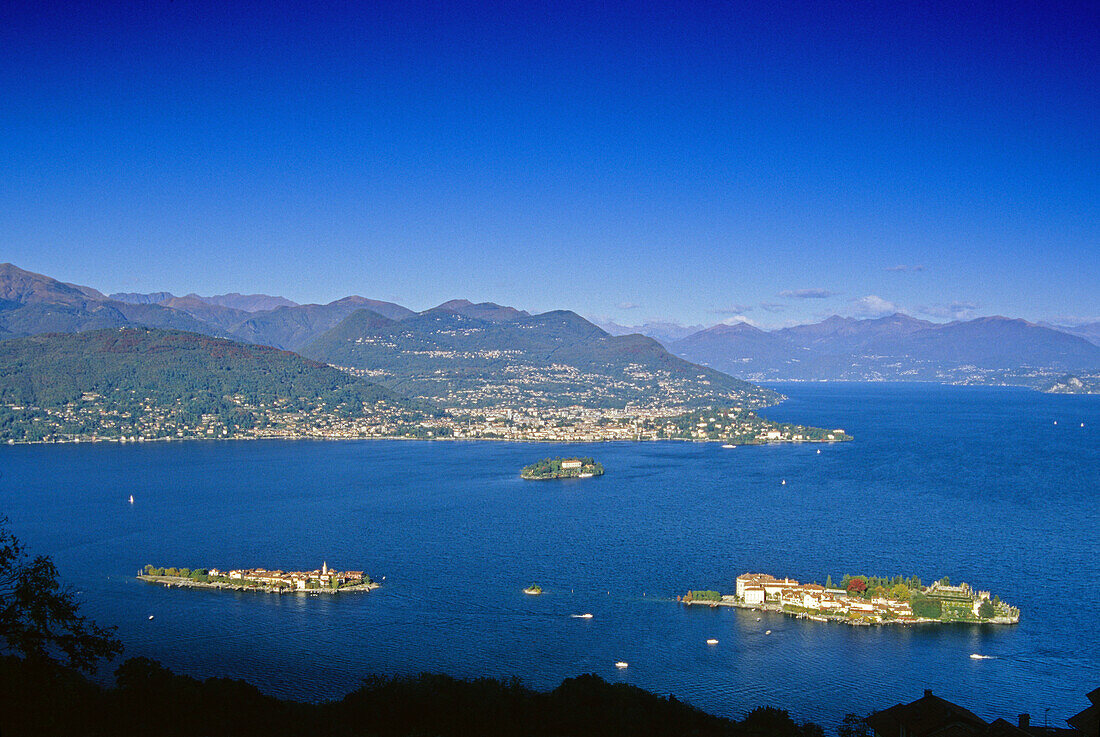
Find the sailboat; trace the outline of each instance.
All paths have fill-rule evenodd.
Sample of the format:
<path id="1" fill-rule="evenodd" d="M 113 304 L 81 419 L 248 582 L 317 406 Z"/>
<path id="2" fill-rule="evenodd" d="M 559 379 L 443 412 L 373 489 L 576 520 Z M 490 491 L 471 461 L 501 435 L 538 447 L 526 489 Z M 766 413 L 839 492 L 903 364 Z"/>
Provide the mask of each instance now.
<path id="1" fill-rule="evenodd" d="M 134 504 L 134 497 L 131 493 L 128 500 L 131 505 Z"/>

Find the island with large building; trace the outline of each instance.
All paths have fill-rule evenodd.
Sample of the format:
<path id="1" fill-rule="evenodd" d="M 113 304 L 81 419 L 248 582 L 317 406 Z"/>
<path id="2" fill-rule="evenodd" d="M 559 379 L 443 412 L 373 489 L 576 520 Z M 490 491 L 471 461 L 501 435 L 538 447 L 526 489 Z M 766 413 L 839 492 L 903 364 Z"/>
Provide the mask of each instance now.
<path id="1" fill-rule="evenodd" d="M 379 585 L 361 571 L 340 571 L 329 568 L 326 560 L 321 568 L 310 571 L 286 571 L 261 568 L 221 570 L 214 568 L 159 568 L 148 564 L 136 577 L 141 580 L 170 587 L 203 588 L 274 593 L 333 593 L 355 591 L 369 591 Z"/>
<path id="2" fill-rule="evenodd" d="M 855 625 L 883 624 L 960 623 L 1017 624 L 1020 616 L 1019 610 L 987 592 L 976 590 L 966 583 L 952 585 L 946 577 L 925 587 L 917 576 L 888 578 L 846 574 L 836 586 L 828 576 L 825 584 L 799 582 L 789 578 L 780 579 L 766 573 L 744 573 L 736 579 L 735 593 L 724 595 L 716 591 L 691 591 L 677 600 L 690 605 L 729 606 L 776 612 L 822 621 L 837 621 Z"/>
<path id="3" fill-rule="evenodd" d="M 544 480 L 568 478 L 588 478 L 604 474 L 604 466 L 588 456 L 583 458 L 564 458 L 544 459 L 524 467 L 521 471 L 521 478 L 528 480 Z"/>

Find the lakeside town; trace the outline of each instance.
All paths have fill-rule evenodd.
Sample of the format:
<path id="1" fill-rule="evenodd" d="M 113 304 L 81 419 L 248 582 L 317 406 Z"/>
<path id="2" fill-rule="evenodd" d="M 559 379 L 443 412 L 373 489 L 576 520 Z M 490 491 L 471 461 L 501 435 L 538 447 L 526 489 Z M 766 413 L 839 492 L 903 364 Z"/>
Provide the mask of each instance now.
<path id="1" fill-rule="evenodd" d="M 721 594 L 715 591 L 692 591 L 677 600 L 690 605 L 729 606 L 778 612 L 821 621 L 837 621 L 855 625 L 964 622 L 998 624 L 1014 624 L 1019 623 L 1020 611 L 987 591 L 976 590 L 966 583 L 952 585 L 946 577 L 926 586 L 916 577 L 881 578 L 872 576 L 844 576 L 837 587 L 829 576 L 824 584 L 804 583 L 788 578 L 780 579 L 765 573 L 746 573 L 737 577 L 734 594 Z"/>
<path id="2" fill-rule="evenodd" d="M 609 408 L 526 406 L 503 406 L 475 409 L 455 407 L 436 413 L 416 411 L 397 403 L 382 401 L 364 407 L 362 414 L 354 417 L 323 407 L 304 408 L 301 403 L 283 399 L 256 404 L 241 396 L 230 397 L 235 409 L 231 415 L 208 414 L 190 415 L 180 403 L 165 406 L 152 401 L 129 398 L 125 404 L 95 392 L 86 392 L 80 400 L 58 407 L 0 405 L 0 436 L 9 444 L 32 442 L 139 442 L 205 439 L 384 439 L 545 441 L 555 442 L 655 441 L 659 440 L 716 441 L 730 445 L 848 441 L 853 438 L 842 429 L 829 429 L 774 422 L 742 407 L 695 409 L 677 406 Z"/>
<path id="3" fill-rule="evenodd" d="M 273 593 L 333 593 L 349 591 L 368 591 L 379 586 L 362 571 L 341 571 L 329 568 L 325 560 L 321 568 L 308 571 L 293 571 L 271 570 L 263 568 L 222 570 L 217 569 L 159 568 L 147 564 L 137 579 L 170 587 L 210 588 Z"/>

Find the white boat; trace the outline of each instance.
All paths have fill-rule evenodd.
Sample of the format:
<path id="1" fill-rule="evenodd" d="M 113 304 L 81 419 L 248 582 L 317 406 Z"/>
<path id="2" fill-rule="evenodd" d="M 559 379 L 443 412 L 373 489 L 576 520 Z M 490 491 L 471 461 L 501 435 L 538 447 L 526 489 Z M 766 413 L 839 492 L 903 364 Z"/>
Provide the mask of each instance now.
<path id="1" fill-rule="evenodd" d="M 784 479 L 782 480 L 781 481 L 781 485 L 786 485 L 786 480 Z"/>
<path id="2" fill-rule="evenodd" d="M 582 614 L 575 614 L 569 615 L 573 618 L 591 619 L 594 616 L 590 613 L 584 613 Z"/>
<path id="3" fill-rule="evenodd" d="M 975 653 L 972 653 L 969 657 L 976 660 L 989 659 L 993 658 L 993 656 L 984 655 Z"/>
<path id="4" fill-rule="evenodd" d="M 818 449 L 816 451 L 817 454 L 820 454 L 822 450 Z"/>
<path id="5" fill-rule="evenodd" d="M 715 645 L 719 643 L 718 639 L 712 638 L 706 640 L 707 645 Z"/>
<path id="6" fill-rule="evenodd" d="M 154 615 L 149 615 L 148 620 L 152 620 L 154 619 Z"/>
<path id="7" fill-rule="evenodd" d="M 593 477 L 593 473 L 580 473 L 577 478 L 589 478 Z"/>
<path id="8" fill-rule="evenodd" d="M 134 498 L 132 494 L 129 496 L 129 500 L 128 500 L 130 504 L 134 504 Z"/>
<path id="9" fill-rule="evenodd" d="M 625 661 L 619 661 L 615 663 L 615 667 L 619 669 L 623 669 L 627 668 L 629 664 Z"/>
<path id="10" fill-rule="evenodd" d="M 721 447 L 725 449 L 731 449 L 736 447 L 735 445 L 731 444 L 723 444 Z"/>
<path id="11" fill-rule="evenodd" d="M 765 635 L 769 635 L 771 634 L 771 630 L 770 629 L 765 631 Z"/>

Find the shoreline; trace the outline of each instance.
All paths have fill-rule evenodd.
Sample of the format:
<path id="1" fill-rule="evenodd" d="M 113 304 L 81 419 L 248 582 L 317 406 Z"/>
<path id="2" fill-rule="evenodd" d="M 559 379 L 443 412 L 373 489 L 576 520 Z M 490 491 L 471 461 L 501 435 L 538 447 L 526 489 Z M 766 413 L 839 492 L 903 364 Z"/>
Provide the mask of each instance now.
<path id="1" fill-rule="evenodd" d="M 375 582 L 347 585 L 336 589 L 328 588 L 302 589 L 265 585 L 259 585 L 253 586 L 220 582 L 200 582 L 188 578 L 168 576 L 156 576 L 140 574 L 136 578 L 147 583 L 161 585 L 167 588 L 195 588 L 280 594 L 299 594 L 303 595 L 326 594 L 333 595 L 345 592 L 368 592 L 380 587 L 379 583 Z"/>
<path id="2" fill-rule="evenodd" d="M 789 611 L 780 605 L 768 604 L 759 605 L 723 599 L 722 601 L 691 600 L 678 602 L 688 606 L 726 607 L 781 614 L 791 617 L 821 622 L 832 622 L 854 626 L 930 625 L 1016 625 L 1020 620 L 1001 617 L 996 617 L 984 620 L 948 620 L 915 617 L 903 619 L 884 619 L 852 618 L 845 616 L 817 614 Z"/>
<path id="3" fill-rule="evenodd" d="M 274 440 L 331 442 L 354 441 L 460 442 L 542 443 L 561 444 L 641 443 L 669 442 L 680 443 L 722 444 L 737 447 L 756 447 L 772 445 L 805 445 L 838 444 L 853 442 L 855 438 L 844 440 L 775 440 L 751 443 L 732 443 L 724 439 L 666 438 L 558 439 L 544 439 L 540 438 L 520 439 L 484 437 L 472 438 L 440 437 L 424 438 L 393 436 L 348 437 L 307 435 L 303 436 L 281 436 L 205 438 L 199 437 L 151 438 L 143 440 L 122 440 L 115 438 L 54 440 L 20 440 L 10 439 L 0 442 L 0 446 L 47 445 L 142 445 L 151 443 L 204 442 L 241 442 Z"/>

